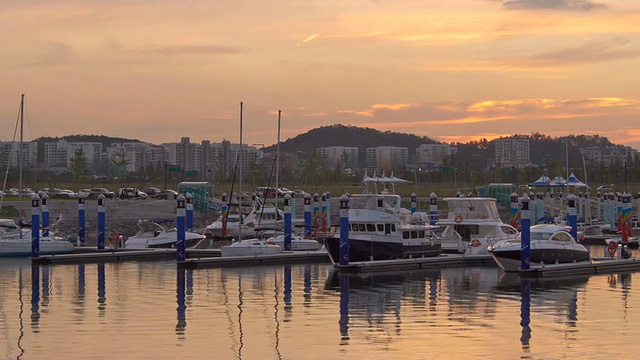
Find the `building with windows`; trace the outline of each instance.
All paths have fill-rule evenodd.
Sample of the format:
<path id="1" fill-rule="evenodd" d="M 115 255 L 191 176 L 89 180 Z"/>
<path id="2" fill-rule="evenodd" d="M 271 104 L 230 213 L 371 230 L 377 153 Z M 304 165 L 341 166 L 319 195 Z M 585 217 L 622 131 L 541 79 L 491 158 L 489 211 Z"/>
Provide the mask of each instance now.
<path id="1" fill-rule="evenodd" d="M 11 168 L 15 168 L 19 167 L 19 162 L 20 154 L 18 149 L 20 148 L 20 142 L 12 141 L 0 142 L 0 168 L 6 168 L 7 165 Z M 22 142 L 23 169 L 30 169 L 38 167 L 37 160 L 38 153 L 37 148 L 37 142 L 34 141 L 30 142 Z"/>
<path id="2" fill-rule="evenodd" d="M 580 149 L 581 152 L 585 160 L 592 164 L 602 164 L 605 166 L 610 166 L 616 163 L 622 164 L 625 160 L 625 159 L 631 162 L 635 162 L 638 158 L 638 151 L 628 146 L 618 145 L 620 146 L 600 147 L 589 147 Z"/>
<path id="3" fill-rule="evenodd" d="M 415 165 L 422 167 L 426 169 L 439 166 L 445 163 L 452 163 L 452 158 L 457 152 L 457 147 L 446 144 L 421 144 L 416 150 Z"/>
<path id="4" fill-rule="evenodd" d="M 409 152 L 407 147 L 382 146 L 380 147 L 366 148 L 366 167 L 369 169 L 377 169 L 389 171 L 395 169 L 405 169 L 409 163 Z"/>
<path id="5" fill-rule="evenodd" d="M 356 147 L 333 146 L 329 147 L 316 148 L 316 153 L 326 166 L 333 168 L 340 164 L 345 168 L 355 169 L 359 168 L 359 149 Z"/>
<path id="6" fill-rule="evenodd" d="M 62 139 L 55 142 L 48 142 L 44 144 L 44 161 L 45 169 L 59 172 L 71 168 L 72 159 L 78 156 L 83 157 L 85 162 L 87 171 L 92 171 L 99 168 L 103 160 L 103 154 L 102 143 L 98 142 L 69 142 Z"/>
<path id="7" fill-rule="evenodd" d="M 500 139 L 494 140 L 495 150 L 495 164 L 503 167 L 513 167 L 520 168 L 530 164 L 530 139 L 522 138 L 511 138 L 509 139 Z"/>

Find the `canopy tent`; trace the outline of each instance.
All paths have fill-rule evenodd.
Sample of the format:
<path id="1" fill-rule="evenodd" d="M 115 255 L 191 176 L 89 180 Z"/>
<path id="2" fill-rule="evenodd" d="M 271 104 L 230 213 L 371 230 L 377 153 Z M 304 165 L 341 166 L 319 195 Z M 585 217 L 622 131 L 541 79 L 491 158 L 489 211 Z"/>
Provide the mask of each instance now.
<path id="1" fill-rule="evenodd" d="M 551 180 L 550 185 L 552 187 L 562 187 L 566 186 L 566 181 L 562 176 L 558 174 L 555 178 Z"/>
<path id="2" fill-rule="evenodd" d="M 543 174 L 539 179 L 534 182 L 529 184 L 530 187 L 550 187 L 551 185 L 551 179 L 545 174 Z"/>
<path id="3" fill-rule="evenodd" d="M 566 182 L 566 186 L 576 187 L 577 188 L 579 187 L 583 187 L 587 188 L 588 187 L 586 183 L 581 182 L 575 175 L 574 173 L 571 173 Z"/>
<path id="4" fill-rule="evenodd" d="M 528 186 L 533 187 L 561 187 L 566 186 L 566 181 L 559 175 L 557 175 L 554 179 L 550 179 L 545 172 L 539 179 L 534 182 L 529 184 Z"/>
<path id="5" fill-rule="evenodd" d="M 381 177 L 376 176 L 375 170 L 372 177 L 368 176 L 366 172 L 362 181 L 365 185 L 364 193 L 369 193 L 369 185 L 373 184 L 375 188 L 375 193 L 379 192 L 377 188 L 378 183 L 382 183 L 385 189 L 387 184 L 391 184 L 393 193 L 395 193 L 395 184 L 400 183 L 410 183 L 410 181 L 403 179 L 394 176 L 392 171 L 391 177 L 387 177 L 384 172 Z"/>

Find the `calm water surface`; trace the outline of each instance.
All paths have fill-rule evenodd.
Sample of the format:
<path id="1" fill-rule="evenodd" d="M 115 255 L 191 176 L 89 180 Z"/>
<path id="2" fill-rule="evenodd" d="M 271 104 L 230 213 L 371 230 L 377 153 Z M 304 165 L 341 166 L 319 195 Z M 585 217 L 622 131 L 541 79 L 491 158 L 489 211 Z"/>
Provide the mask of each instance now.
<path id="1" fill-rule="evenodd" d="M 517 276 L 506 276 L 496 267 L 450 268 L 434 271 L 386 273 L 355 276 L 338 275 L 326 264 L 214 269 L 177 271 L 174 262 L 139 262 L 31 267 L 29 259 L 0 259 L 0 358 L 15 359 L 424 359 L 608 359 L 637 358 L 635 344 L 640 336 L 640 292 L 632 286 L 638 274 L 628 273 L 523 281 Z M 602 248 L 593 252 L 600 256 Z"/>

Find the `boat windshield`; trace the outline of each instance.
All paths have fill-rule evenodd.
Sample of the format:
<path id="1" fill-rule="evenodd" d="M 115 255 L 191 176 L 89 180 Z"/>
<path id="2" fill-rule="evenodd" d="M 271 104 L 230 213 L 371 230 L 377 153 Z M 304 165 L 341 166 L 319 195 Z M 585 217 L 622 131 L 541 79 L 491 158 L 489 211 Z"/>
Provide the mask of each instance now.
<path id="1" fill-rule="evenodd" d="M 550 238 L 551 233 L 543 232 L 531 232 L 530 235 L 530 240 L 546 240 Z"/>

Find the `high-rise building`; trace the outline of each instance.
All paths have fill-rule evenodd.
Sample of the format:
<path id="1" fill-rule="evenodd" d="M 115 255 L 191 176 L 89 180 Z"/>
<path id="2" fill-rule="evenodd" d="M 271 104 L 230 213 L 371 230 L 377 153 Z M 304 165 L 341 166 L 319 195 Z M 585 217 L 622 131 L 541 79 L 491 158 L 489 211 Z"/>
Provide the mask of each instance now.
<path id="1" fill-rule="evenodd" d="M 379 147 L 366 148 L 366 167 L 370 169 L 390 170 L 397 169 L 403 169 L 407 167 L 408 163 L 408 147 L 381 146 Z"/>
<path id="2" fill-rule="evenodd" d="M 358 161 L 359 163 L 359 151 L 357 147 L 333 146 L 329 147 L 316 148 L 316 153 L 328 167 L 334 167 L 339 164 L 342 164 L 344 168 L 356 169 L 359 168 Z"/>
<path id="3" fill-rule="evenodd" d="M 530 139 L 522 138 L 512 138 L 508 139 L 500 139 L 494 140 L 495 150 L 495 162 L 502 167 L 517 167 L 515 168 L 523 167 L 530 164 Z"/>
<path id="4" fill-rule="evenodd" d="M 419 166 L 423 166 L 426 168 L 433 166 L 438 166 L 443 164 L 448 157 L 449 159 L 457 153 L 457 147 L 446 144 L 421 144 L 416 150 L 416 158 L 415 163 Z"/>

